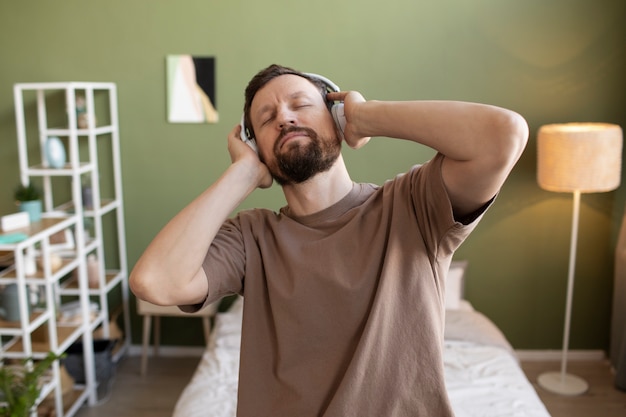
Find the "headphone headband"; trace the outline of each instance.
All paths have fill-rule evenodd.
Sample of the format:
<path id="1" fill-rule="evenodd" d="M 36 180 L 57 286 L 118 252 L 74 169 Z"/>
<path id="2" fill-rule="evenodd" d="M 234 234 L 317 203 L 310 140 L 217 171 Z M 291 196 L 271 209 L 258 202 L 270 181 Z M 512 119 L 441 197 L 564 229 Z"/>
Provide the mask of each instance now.
<path id="1" fill-rule="evenodd" d="M 316 79 L 321 81 L 326 85 L 328 90 L 334 92 L 339 92 L 340 88 L 333 82 L 329 79 L 325 77 L 318 74 L 312 73 L 306 73 L 304 74 L 314 79 Z"/>

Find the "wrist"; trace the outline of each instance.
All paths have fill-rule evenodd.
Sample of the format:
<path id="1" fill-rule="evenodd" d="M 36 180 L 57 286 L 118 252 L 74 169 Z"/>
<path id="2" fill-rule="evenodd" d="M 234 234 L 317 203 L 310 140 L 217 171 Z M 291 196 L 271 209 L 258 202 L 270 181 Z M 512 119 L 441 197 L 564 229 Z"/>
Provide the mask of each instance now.
<path id="1" fill-rule="evenodd" d="M 272 180 L 267 167 L 257 159 L 251 160 L 252 159 L 245 158 L 235 162 L 228 168 L 229 174 L 235 183 L 234 186 L 243 187 L 248 195 L 250 193 L 257 188 L 265 188 L 271 185 Z M 267 184 L 268 180 L 269 176 L 269 184 Z"/>

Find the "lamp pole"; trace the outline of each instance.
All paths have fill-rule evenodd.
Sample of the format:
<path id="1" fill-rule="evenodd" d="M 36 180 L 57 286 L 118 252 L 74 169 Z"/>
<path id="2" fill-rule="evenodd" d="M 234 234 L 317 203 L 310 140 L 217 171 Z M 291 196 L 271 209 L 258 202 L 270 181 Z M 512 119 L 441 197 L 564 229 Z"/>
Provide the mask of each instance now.
<path id="1" fill-rule="evenodd" d="M 580 190 L 575 190 L 573 193 L 573 205 L 572 228 L 570 243 L 570 248 L 568 274 L 566 304 L 564 331 L 563 342 L 561 366 L 561 376 L 563 380 L 566 374 L 567 366 L 567 359 L 569 344 L 571 317 L 572 302 L 573 298 L 574 281 L 577 247 L 577 242 L 579 219 L 581 194 Z"/>
<path id="2" fill-rule="evenodd" d="M 540 375 L 538 379 L 539 386 L 547 390 L 558 394 L 567 395 L 579 395 L 587 391 L 588 385 L 584 379 L 567 373 L 567 359 L 569 343 L 571 316 L 576 258 L 578 229 L 580 208 L 581 191 L 576 189 L 573 193 L 573 210 L 568 273 L 565 318 L 561 365 L 561 369 L 560 373 L 554 372 L 548 372 Z"/>

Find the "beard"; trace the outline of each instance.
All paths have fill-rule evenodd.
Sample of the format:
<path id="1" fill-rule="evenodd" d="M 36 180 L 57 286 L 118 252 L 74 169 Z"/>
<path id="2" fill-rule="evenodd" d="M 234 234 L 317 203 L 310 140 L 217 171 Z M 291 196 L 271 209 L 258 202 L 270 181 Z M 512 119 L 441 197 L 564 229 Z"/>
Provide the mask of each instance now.
<path id="1" fill-rule="evenodd" d="M 293 126 L 283 130 L 276 141 L 273 151 L 276 162 L 276 166 L 269 169 L 275 181 L 282 186 L 287 185 L 299 184 L 308 180 L 317 174 L 329 170 L 340 155 L 341 149 L 341 141 L 335 138 L 320 137 L 313 129 L 305 127 L 297 127 Z M 280 141 L 285 135 L 292 132 L 301 132 L 307 135 L 310 139 L 309 143 L 303 144 L 295 143 L 291 144 L 287 144 L 287 149 L 281 151 L 279 147 Z"/>

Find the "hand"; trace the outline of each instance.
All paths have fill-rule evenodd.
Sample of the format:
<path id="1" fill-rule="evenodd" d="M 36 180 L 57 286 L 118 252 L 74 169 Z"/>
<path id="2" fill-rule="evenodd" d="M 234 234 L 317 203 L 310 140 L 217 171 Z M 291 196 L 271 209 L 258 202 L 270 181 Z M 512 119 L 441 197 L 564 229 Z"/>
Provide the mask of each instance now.
<path id="1" fill-rule="evenodd" d="M 336 101 L 342 101 L 344 104 L 344 112 L 346 119 L 346 125 L 343 133 L 345 142 L 353 149 L 358 149 L 368 143 L 371 138 L 363 135 L 359 132 L 358 123 L 358 110 L 361 104 L 367 102 L 360 93 L 354 91 L 342 92 L 336 92 L 328 93 L 327 98 Z"/>
<path id="2" fill-rule="evenodd" d="M 258 155 L 252 148 L 242 141 L 240 137 L 241 125 L 237 124 L 231 131 L 228 136 L 228 150 L 233 164 L 237 163 L 248 164 L 254 177 L 257 181 L 256 186 L 259 188 L 268 188 L 273 184 L 273 179 L 266 165 L 260 160 Z"/>

